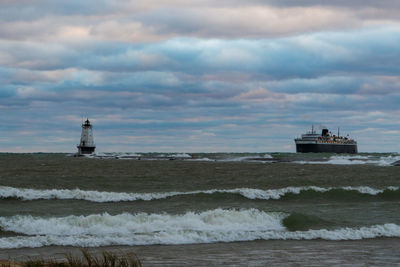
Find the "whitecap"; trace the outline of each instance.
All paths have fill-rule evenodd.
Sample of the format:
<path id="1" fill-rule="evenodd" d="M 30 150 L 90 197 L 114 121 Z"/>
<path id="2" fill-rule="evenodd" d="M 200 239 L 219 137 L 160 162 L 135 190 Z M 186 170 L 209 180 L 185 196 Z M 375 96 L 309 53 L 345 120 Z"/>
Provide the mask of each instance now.
<path id="1" fill-rule="evenodd" d="M 399 187 L 391 186 L 381 189 L 377 189 L 365 186 L 361 187 L 354 187 L 350 186 L 340 187 L 319 187 L 315 186 L 289 187 L 274 189 L 237 188 L 235 189 L 219 189 L 201 190 L 182 192 L 173 191 L 169 192 L 138 193 L 128 192 L 109 192 L 89 190 L 73 189 L 39 189 L 19 188 L 4 186 L 0 186 L 0 198 L 18 198 L 26 201 L 44 199 L 67 199 L 84 200 L 94 202 L 103 202 L 142 201 L 148 201 L 167 198 L 176 196 L 202 194 L 226 193 L 233 194 L 238 194 L 249 199 L 261 199 L 265 200 L 274 199 L 279 199 L 288 194 L 299 194 L 304 191 L 326 192 L 337 189 L 348 191 L 356 191 L 362 194 L 376 195 L 386 190 L 390 190 L 394 191 L 399 189 Z"/>
<path id="2" fill-rule="evenodd" d="M 294 163 L 303 164 L 320 164 L 343 165 L 361 165 L 368 164 L 382 166 L 390 166 L 395 162 L 400 160 L 400 156 L 392 156 L 394 155 L 377 157 L 372 156 L 368 156 L 354 155 L 350 156 L 348 155 L 344 156 L 340 155 L 331 156 L 328 160 L 322 161 L 309 161 L 305 160 L 299 161 L 294 161 Z"/>
<path id="3" fill-rule="evenodd" d="M 180 153 L 176 154 L 172 154 L 168 156 L 170 157 L 183 158 L 192 158 L 192 156 L 186 153 Z"/>
<path id="4" fill-rule="evenodd" d="M 280 239 L 282 240 L 293 239 L 355 240 L 367 238 L 388 237 L 400 237 L 400 226 L 392 223 L 355 228 L 323 229 L 291 232 L 284 227 L 282 221 L 289 214 L 261 211 L 256 209 L 238 210 L 230 210 L 216 209 L 197 213 L 191 212 L 176 215 L 170 214 L 150 214 L 144 213 L 132 214 L 126 213 L 115 215 L 105 214 L 96 214 L 85 216 L 49 217 L 50 218 L 21 215 L 9 217 L 0 217 L 0 226 L 5 230 L 23 234 L 26 236 L 0 237 L 0 248 L 40 247 L 53 245 L 64 246 L 76 246 L 93 247 L 115 245 L 141 245 L 164 244 L 186 244 L 264 240 Z"/>

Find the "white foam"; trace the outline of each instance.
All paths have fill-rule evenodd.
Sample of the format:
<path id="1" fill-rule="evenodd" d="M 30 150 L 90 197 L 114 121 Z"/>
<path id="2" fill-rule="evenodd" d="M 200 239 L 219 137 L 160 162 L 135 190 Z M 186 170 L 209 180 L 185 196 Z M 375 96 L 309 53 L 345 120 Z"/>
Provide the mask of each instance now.
<path id="1" fill-rule="evenodd" d="M 400 156 L 394 156 L 390 155 L 392 156 L 382 157 L 377 161 L 377 164 L 380 166 L 390 166 L 397 161 L 399 161 L 400 160 Z"/>
<path id="2" fill-rule="evenodd" d="M 141 154 L 125 152 L 96 152 L 98 153 L 88 154 L 84 154 L 82 155 L 88 158 L 112 158 L 127 159 L 136 158 L 141 156 Z"/>
<path id="3" fill-rule="evenodd" d="M 226 162 L 236 162 L 247 161 L 251 161 L 253 159 L 257 159 L 257 162 L 262 162 L 262 160 L 260 160 L 264 158 L 267 159 L 273 158 L 270 155 L 266 154 L 263 158 L 258 155 L 248 156 L 237 157 L 227 158 L 219 160 L 219 161 Z"/>
<path id="4" fill-rule="evenodd" d="M 88 191 L 77 189 L 49 189 L 49 190 L 14 188 L 15 187 L 0 186 L 0 198 L 19 198 L 25 200 L 52 199 L 68 199 L 85 200 L 95 202 L 112 202 L 129 201 L 144 200 L 146 201 L 158 199 L 162 199 L 173 196 L 177 195 L 188 194 L 185 192 L 178 192 L 156 193 L 136 193 L 114 192 Z"/>
<path id="5" fill-rule="evenodd" d="M 354 156 L 332 156 L 326 161 L 296 161 L 293 163 L 306 164 L 321 164 L 344 165 L 358 165 L 369 164 L 381 166 L 390 166 L 395 162 L 400 160 L 400 156 L 392 156 L 394 155 L 378 157 L 368 156 L 362 156 L 356 155 Z"/>
<path id="6" fill-rule="evenodd" d="M 3 230 L 30 235 L 35 235 L 35 237 L 17 237 L 19 241 L 15 242 L 16 237 L 0 239 L 0 248 L 5 248 L 27 246 L 26 242 L 41 243 L 44 236 L 46 243 L 42 245 L 89 245 L 93 242 L 94 246 L 112 244 L 150 244 L 174 244 L 208 242 L 215 242 L 229 238 L 233 240 L 239 236 L 245 237 L 247 233 L 269 231 L 281 231 L 285 230 L 281 222 L 286 215 L 281 213 L 268 213 L 254 209 L 244 210 L 227 210 L 217 209 L 199 213 L 189 212 L 182 215 L 158 214 L 149 214 L 145 213 L 131 214 L 125 213 L 113 216 L 106 213 L 86 216 L 70 216 L 58 218 L 47 218 L 27 216 L 0 217 L 0 225 Z M 11 244 L 11 239 L 17 244 Z"/>
<path id="7" fill-rule="evenodd" d="M 282 224 L 282 220 L 288 215 L 281 213 L 269 213 L 255 209 L 241 210 L 230 210 L 216 209 L 199 213 L 189 212 L 180 215 L 162 214 L 146 214 L 148 213 L 110 215 L 106 213 L 86 216 L 70 216 L 57 218 L 53 217 L 49 218 L 26 216 L 0 217 L 0 226 L 5 230 L 23 234 L 31 236 L 17 236 L 0 238 L 0 248 L 40 247 L 53 245 L 68 246 L 80 246 L 93 247 L 111 245 L 140 245 L 163 244 L 179 244 L 225 242 L 279 239 L 315 239 L 338 240 L 353 240 L 366 238 L 387 237 L 400 237 L 400 226 L 395 224 L 388 224 L 357 228 L 343 228 L 331 230 L 326 229 L 290 232 Z"/>
<path id="8" fill-rule="evenodd" d="M 328 159 L 327 164 L 342 165 L 351 165 L 366 164 L 368 158 L 366 157 L 348 156 L 331 156 L 329 160 Z"/>
<path id="9" fill-rule="evenodd" d="M 215 161 L 217 160 L 206 158 L 192 158 L 187 160 L 191 161 Z"/>
<path id="10" fill-rule="evenodd" d="M 299 194 L 304 191 L 326 192 L 334 190 L 356 191 L 362 194 L 375 195 L 382 193 L 386 190 L 397 191 L 399 187 L 390 186 L 386 188 L 382 189 L 376 189 L 369 187 L 364 186 L 358 187 L 347 186 L 345 187 L 326 187 L 326 188 L 314 186 L 306 186 L 302 187 L 289 187 L 278 189 L 269 189 L 265 190 L 245 188 L 238 189 L 224 190 L 218 190 L 218 192 L 237 193 L 247 198 L 252 199 L 262 199 L 266 200 L 271 199 L 279 199 L 289 193 L 294 194 Z"/>
<path id="11" fill-rule="evenodd" d="M 188 154 L 184 153 L 177 153 L 179 154 L 173 154 L 168 156 L 170 157 L 185 158 L 192 158 L 192 156 Z"/>
<path id="12" fill-rule="evenodd" d="M 237 162 L 246 160 L 252 157 L 246 156 L 242 157 L 237 157 L 229 158 L 225 158 L 219 161 L 228 162 Z"/>
<path id="13" fill-rule="evenodd" d="M 326 192 L 337 189 L 341 189 L 347 191 L 356 191 L 362 194 L 376 195 L 385 191 L 386 190 L 391 190 L 392 191 L 399 190 L 399 187 L 391 186 L 381 189 L 377 189 L 365 186 L 359 187 L 345 186 L 347 187 L 319 187 L 315 186 L 289 187 L 274 189 L 259 189 L 247 188 L 225 189 L 220 189 L 202 190 L 183 192 L 173 192 L 143 193 L 115 192 L 88 191 L 77 189 L 33 189 L 17 188 L 5 186 L 0 186 L 0 198 L 18 198 L 24 200 L 53 199 L 66 199 L 84 200 L 94 202 L 110 202 L 133 201 L 141 200 L 146 201 L 169 198 L 170 197 L 184 195 L 207 194 L 221 193 L 238 194 L 249 199 L 261 199 L 265 200 L 274 199 L 279 199 L 289 193 L 295 194 L 299 194 L 304 191 Z"/>

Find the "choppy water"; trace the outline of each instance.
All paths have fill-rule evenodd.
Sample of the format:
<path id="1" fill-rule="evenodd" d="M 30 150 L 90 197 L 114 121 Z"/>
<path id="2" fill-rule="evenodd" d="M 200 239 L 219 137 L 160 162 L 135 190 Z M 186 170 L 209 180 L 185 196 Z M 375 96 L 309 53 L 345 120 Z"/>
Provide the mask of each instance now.
<path id="1" fill-rule="evenodd" d="M 387 237 L 397 241 L 400 236 L 400 166 L 394 166 L 400 159 L 400 154 L 369 154 L 347 155 L 318 154 L 264 153 L 255 154 L 243 153 L 189 154 L 184 153 L 102 153 L 87 157 L 75 157 L 65 154 L 0 154 L 0 250 L 55 246 L 77 246 L 94 247 L 116 245 L 161 245 L 212 244 L 220 242 L 291 240 L 335 240 L 339 247 L 347 240 L 372 240 Z"/>

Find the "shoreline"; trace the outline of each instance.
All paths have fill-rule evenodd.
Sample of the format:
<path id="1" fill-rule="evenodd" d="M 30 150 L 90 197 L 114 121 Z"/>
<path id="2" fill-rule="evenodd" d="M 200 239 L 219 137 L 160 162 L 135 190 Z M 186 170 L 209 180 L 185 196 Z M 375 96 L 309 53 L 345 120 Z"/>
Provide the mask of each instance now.
<path id="1" fill-rule="evenodd" d="M 261 265 L 267 263 L 271 265 L 288 264 L 345 264 L 390 265 L 400 262 L 400 249 L 397 245 L 400 238 L 377 238 L 371 239 L 340 241 L 314 240 L 265 240 L 225 243 L 216 243 L 181 245 L 122 246 L 110 246 L 91 248 L 87 248 L 88 252 L 94 255 L 99 255 L 105 251 L 120 255 L 134 253 L 144 266 L 169 265 L 189 266 L 194 265 Z M 80 247 L 48 246 L 50 247 L 12 249 L 0 250 L 0 259 L 18 263 L 33 259 L 49 259 L 62 261 L 68 253 L 78 257 L 82 255 Z"/>

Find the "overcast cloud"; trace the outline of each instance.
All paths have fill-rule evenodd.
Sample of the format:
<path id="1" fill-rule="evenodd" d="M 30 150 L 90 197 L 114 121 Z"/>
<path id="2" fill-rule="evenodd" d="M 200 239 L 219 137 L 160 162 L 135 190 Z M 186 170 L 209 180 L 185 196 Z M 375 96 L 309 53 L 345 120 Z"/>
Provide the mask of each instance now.
<path id="1" fill-rule="evenodd" d="M 399 151 L 400 125 L 400 3 L 396 1 L 272 1 L 189 1 L 174 0 L 166 1 L 38 1 L 0 1 L 0 151 L 18 152 L 33 151 L 73 152 L 79 139 L 82 116 L 93 120 L 95 140 L 99 151 L 168 151 L 191 152 L 242 151 L 266 152 L 275 151 L 295 152 L 293 139 L 314 125 L 322 124 L 335 129 L 340 126 L 342 131 L 359 140 L 359 151 Z"/>

